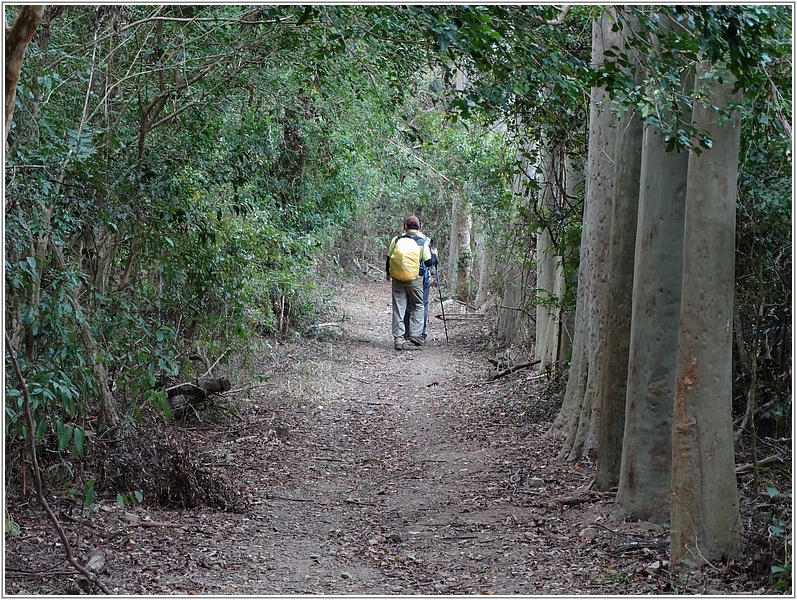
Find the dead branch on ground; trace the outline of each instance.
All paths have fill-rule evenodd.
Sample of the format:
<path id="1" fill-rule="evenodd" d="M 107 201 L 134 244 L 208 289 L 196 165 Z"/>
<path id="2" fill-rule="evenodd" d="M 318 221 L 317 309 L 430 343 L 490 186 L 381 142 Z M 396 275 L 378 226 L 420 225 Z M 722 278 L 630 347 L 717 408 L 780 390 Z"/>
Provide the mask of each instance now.
<path id="1" fill-rule="evenodd" d="M 535 360 L 528 362 L 515 365 L 497 373 L 492 376 L 488 379 L 488 383 L 494 381 L 501 377 L 505 376 L 522 369 L 537 365 L 541 362 L 541 359 L 535 359 Z"/>

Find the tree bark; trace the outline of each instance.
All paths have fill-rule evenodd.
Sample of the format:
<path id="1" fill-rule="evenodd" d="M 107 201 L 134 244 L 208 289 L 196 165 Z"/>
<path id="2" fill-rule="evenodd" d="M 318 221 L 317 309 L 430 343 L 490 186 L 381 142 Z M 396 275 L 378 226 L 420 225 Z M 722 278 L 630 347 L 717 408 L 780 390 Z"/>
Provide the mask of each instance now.
<path id="1" fill-rule="evenodd" d="M 569 357 L 573 347 L 574 323 L 574 312 L 570 309 L 564 312 L 560 311 L 558 325 L 558 341 L 557 360 L 563 360 Z M 576 168 L 571 158 L 566 156 L 564 161 L 565 179 L 565 189 L 568 200 L 576 197 L 578 188 L 584 185 L 584 173 L 580 168 Z M 556 281 L 555 293 L 559 299 L 564 298 L 571 284 L 575 286 L 574 282 L 569 282 L 562 267 Z M 564 260 L 570 259 L 581 251 L 579 247 L 565 249 L 571 255 L 560 257 Z"/>
<path id="2" fill-rule="evenodd" d="M 12 26 L 5 28 L 5 112 L 4 145 L 7 144 L 8 136 L 13 118 L 17 84 L 19 80 L 23 61 L 28 45 L 44 15 L 45 5 L 27 5 L 21 7 L 16 20 Z"/>
<path id="3" fill-rule="evenodd" d="M 506 267 L 501 300 L 498 311 L 497 336 L 502 343 L 509 344 L 519 340 L 531 339 L 534 331 L 534 324 L 525 309 L 530 305 L 531 290 L 535 289 L 535 275 L 526 265 L 534 248 L 525 248 L 522 239 L 518 244 L 522 253 L 522 257 L 510 256 Z M 528 177 L 531 167 L 529 157 L 534 151 L 527 145 L 523 150 L 519 150 L 515 156 L 521 166 L 513 176 L 512 187 L 513 196 L 517 205 L 521 205 L 529 201 L 527 187 Z M 515 212 L 511 221 L 515 224 L 518 220 Z"/>
<path id="4" fill-rule="evenodd" d="M 449 236 L 448 261 L 448 278 L 449 290 L 452 296 L 457 295 L 459 270 L 458 271 L 459 257 L 459 239 L 458 230 L 460 217 L 462 200 L 458 191 L 454 190 L 451 203 L 451 220 Z"/>
<path id="5" fill-rule="evenodd" d="M 597 447 L 597 411 L 596 401 L 599 378 L 598 359 L 601 353 L 608 351 L 606 344 L 607 265 L 611 217 L 612 177 L 617 126 L 617 119 L 613 116 L 603 88 L 592 88 L 591 97 L 587 174 L 578 283 L 573 354 L 563 406 L 553 425 L 555 431 L 563 432 L 565 439 L 558 460 L 579 460 L 588 450 Z M 603 62 L 605 50 L 618 45 L 621 33 L 612 29 L 613 18 L 604 10 L 598 20 L 593 23 L 592 60 L 595 65 Z"/>
<path id="6" fill-rule="evenodd" d="M 671 430 L 675 377 L 675 359 L 681 294 L 684 209 L 688 163 L 688 152 L 667 152 L 663 132 L 652 126 L 645 126 L 642 148 L 641 176 L 635 255 L 623 446 L 616 503 L 627 518 L 663 523 L 668 522 L 670 511 Z M 691 86 L 691 81 L 684 76 L 683 86 Z"/>
<path id="7" fill-rule="evenodd" d="M 608 296 L 606 322 L 606 346 L 609 350 L 600 354 L 598 360 L 599 381 L 598 385 L 599 425 L 597 470 L 593 486 L 597 491 L 606 491 L 615 488 L 619 481 L 623 441 L 630 339 L 635 245 L 640 184 L 642 132 L 642 123 L 638 113 L 626 111 L 620 119 L 615 156 L 608 269 Z M 637 73 L 643 72 L 639 67 Z"/>
<path id="8" fill-rule="evenodd" d="M 559 305 L 562 275 L 561 257 L 557 255 L 556 248 L 549 227 L 542 227 L 536 233 L 536 323 L 535 356 L 540 359 L 539 371 L 548 368 L 559 359 L 559 346 L 560 310 Z M 539 171 L 542 189 L 538 208 L 538 212 L 547 217 L 557 208 L 557 198 L 560 194 L 561 176 L 557 176 L 558 166 L 558 149 L 545 140 L 542 145 Z"/>
<path id="9" fill-rule="evenodd" d="M 494 273 L 494 253 L 490 247 L 490 241 L 484 233 L 484 224 L 480 221 L 474 232 L 474 244 L 479 249 L 478 264 L 477 285 L 474 302 L 477 307 L 482 307 L 488 302 L 494 282 L 491 275 Z"/>
<path id="10" fill-rule="evenodd" d="M 696 102 L 693 111 L 693 124 L 700 130 L 708 131 L 713 141 L 712 149 L 690 156 L 685 215 L 683 276 L 676 374 L 676 390 L 673 414 L 672 492 L 670 566 L 676 573 L 719 559 L 734 558 L 741 546 L 741 526 L 735 470 L 732 418 L 732 328 L 735 273 L 735 214 L 740 128 L 738 112 L 719 122 L 713 109 Z M 723 83 L 713 80 L 709 94 L 712 103 L 723 109 L 739 100 L 739 93 L 734 94 L 732 77 L 725 73 Z M 714 67 L 705 63 L 698 66 L 697 81 Z"/>
<path id="11" fill-rule="evenodd" d="M 457 274 L 457 284 L 454 289 L 458 297 L 462 299 L 466 302 L 472 300 L 470 284 L 472 278 L 473 264 L 472 231 L 473 221 L 470 202 L 466 199 L 462 197 L 459 208 L 459 216 L 457 224 L 458 247 Z"/>

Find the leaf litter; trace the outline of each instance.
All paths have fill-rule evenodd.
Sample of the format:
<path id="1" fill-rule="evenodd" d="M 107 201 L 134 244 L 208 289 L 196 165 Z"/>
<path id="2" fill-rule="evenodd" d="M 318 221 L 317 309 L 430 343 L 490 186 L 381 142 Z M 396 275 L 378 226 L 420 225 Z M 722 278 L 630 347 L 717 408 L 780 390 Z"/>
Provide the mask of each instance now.
<path id="1" fill-rule="evenodd" d="M 489 319 L 462 319 L 449 323 L 449 344 L 430 306 L 430 343 L 419 352 L 395 352 L 390 334 L 390 293 L 387 283 L 350 285 L 341 299 L 344 327 L 324 329 L 317 338 L 274 348 L 260 359 L 259 370 L 272 373 L 268 383 L 237 399 L 239 418 L 218 421 L 197 413 L 195 421 L 163 425 L 155 418 L 142 427 L 125 456 L 138 455 L 135 470 L 111 463 L 109 480 L 122 489 L 145 488 L 144 503 L 120 506 L 113 497 L 98 497 L 88 510 L 68 498 L 58 498 L 62 524 L 79 558 L 99 549 L 107 558 L 98 578 L 116 595 L 284 595 L 307 594 L 352 595 L 596 595 L 698 593 L 766 593 L 766 578 L 747 569 L 713 569 L 676 579 L 667 572 L 668 534 L 651 523 L 611 523 L 613 495 L 589 491 L 596 465 L 588 459 L 577 463 L 556 463 L 559 441 L 548 432 L 564 391 L 563 379 L 522 369 L 496 381 Z M 14 514 L 20 533 L 5 536 L 5 592 L 9 594 L 81 594 L 56 535 L 33 499 Z M 139 479 L 126 481 L 134 470 Z"/>

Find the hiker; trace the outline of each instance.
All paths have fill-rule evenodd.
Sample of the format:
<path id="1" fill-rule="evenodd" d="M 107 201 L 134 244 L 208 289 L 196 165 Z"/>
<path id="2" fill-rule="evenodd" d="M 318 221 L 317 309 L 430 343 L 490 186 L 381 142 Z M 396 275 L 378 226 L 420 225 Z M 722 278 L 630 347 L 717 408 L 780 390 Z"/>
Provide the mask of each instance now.
<path id="1" fill-rule="evenodd" d="M 403 228 L 404 234 L 392 238 L 386 260 L 386 281 L 392 282 L 392 331 L 395 350 L 404 350 L 405 333 L 409 334 L 410 347 L 421 347 L 424 343 L 421 337 L 424 329 L 423 277 L 420 263 L 429 268 L 437 264 L 437 249 L 431 250 L 428 238 L 419 236 L 420 222 L 417 216 L 411 215 L 405 220 Z M 409 316 L 409 327 L 405 327 L 405 315 Z"/>
<path id="2" fill-rule="evenodd" d="M 431 284 L 431 269 L 427 267 L 424 263 L 421 263 L 421 273 L 423 280 L 423 303 L 424 309 L 423 326 L 421 336 L 421 341 L 425 342 L 427 338 L 428 310 Z M 405 341 L 409 339 L 409 330 L 410 314 L 408 310 L 404 316 L 405 331 L 404 336 Z M 423 225 L 419 220 L 420 225 L 417 232 L 417 236 L 425 241 L 429 238 L 421 230 Z M 433 252 L 437 252 L 432 241 L 430 239 L 429 247 Z"/>

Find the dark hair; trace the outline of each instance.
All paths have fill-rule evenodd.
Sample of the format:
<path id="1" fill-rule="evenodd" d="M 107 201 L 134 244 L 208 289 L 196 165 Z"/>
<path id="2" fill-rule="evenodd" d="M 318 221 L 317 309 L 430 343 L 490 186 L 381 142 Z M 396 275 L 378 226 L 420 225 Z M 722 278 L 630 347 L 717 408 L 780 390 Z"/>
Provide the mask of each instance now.
<path id="1" fill-rule="evenodd" d="M 418 217 L 411 215 L 405 221 L 404 225 L 409 229 L 420 229 L 420 221 Z"/>

